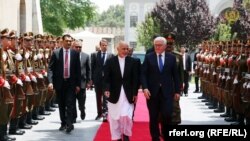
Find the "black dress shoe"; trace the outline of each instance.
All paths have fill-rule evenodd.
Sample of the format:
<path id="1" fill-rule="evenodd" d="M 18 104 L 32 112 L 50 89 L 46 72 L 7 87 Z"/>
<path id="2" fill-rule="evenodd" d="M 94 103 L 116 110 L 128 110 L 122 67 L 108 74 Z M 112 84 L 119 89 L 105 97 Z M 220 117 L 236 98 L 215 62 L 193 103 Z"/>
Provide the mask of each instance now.
<path id="1" fill-rule="evenodd" d="M 85 111 L 82 111 L 81 114 L 81 119 L 84 120 L 86 115 Z"/>
<path id="2" fill-rule="evenodd" d="M 31 119 L 36 120 L 44 120 L 46 118 L 41 116 L 40 116 L 36 116 Z"/>
<path id="3" fill-rule="evenodd" d="M 69 125 L 68 127 L 67 125 L 66 132 L 69 133 L 74 129 L 74 125 Z"/>
<path id="4" fill-rule="evenodd" d="M 107 122 L 108 120 L 107 121 L 107 116 L 104 116 L 103 118 L 103 122 Z"/>
<path id="5" fill-rule="evenodd" d="M 236 120 L 236 118 L 230 117 L 226 117 L 224 120 L 227 122 L 235 122 Z"/>
<path id="6" fill-rule="evenodd" d="M 66 129 L 66 125 L 61 125 L 61 128 L 60 126 L 59 131 L 62 131 Z"/>
<path id="7" fill-rule="evenodd" d="M 227 113 L 222 113 L 224 114 L 220 114 L 220 117 L 227 117 L 231 116 Z"/>
<path id="8" fill-rule="evenodd" d="M 200 93 L 198 92 L 200 91 L 196 90 L 192 93 Z"/>
<path id="9" fill-rule="evenodd" d="M 54 112 L 56 110 L 50 107 L 49 108 L 45 108 L 46 111 Z"/>
<path id="10" fill-rule="evenodd" d="M 73 119 L 73 123 L 76 123 L 76 119 Z"/>
<path id="11" fill-rule="evenodd" d="M 22 129 L 31 129 L 32 127 L 32 125 L 26 124 L 22 125 L 19 125 L 19 128 Z"/>
<path id="12" fill-rule="evenodd" d="M 33 125 L 37 125 L 39 123 L 37 121 L 31 120 L 26 122 L 28 123 L 27 124 Z"/>
<path id="13" fill-rule="evenodd" d="M 218 107 L 211 105 L 213 106 L 209 106 L 208 109 L 216 109 Z"/>
<path id="14" fill-rule="evenodd" d="M 205 99 L 203 98 L 205 97 L 202 96 L 198 97 L 198 99 Z"/>
<path id="15" fill-rule="evenodd" d="M 17 139 L 14 137 L 10 137 L 7 135 L 4 136 L 5 140 L 3 141 L 7 140 L 5 141 L 15 141 Z"/>
<path id="16" fill-rule="evenodd" d="M 129 137 L 125 135 L 123 135 L 123 141 L 129 141 Z"/>
<path id="17" fill-rule="evenodd" d="M 44 112 L 40 112 L 40 115 L 51 115 L 51 113 L 46 111 L 42 111 Z"/>
<path id="18" fill-rule="evenodd" d="M 237 121 L 231 124 L 229 125 L 246 125 L 244 124 L 246 123 Z"/>
<path id="19" fill-rule="evenodd" d="M 9 133 L 11 135 L 23 135 L 24 133 L 24 131 L 18 130 L 10 130 Z"/>
<path id="20" fill-rule="evenodd" d="M 225 111 L 222 109 L 215 109 L 214 112 L 217 113 L 223 113 Z"/>
<path id="21" fill-rule="evenodd" d="M 100 120 L 102 116 L 100 115 L 96 115 L 98 116 L 94 119 L 96 120 Z"/>

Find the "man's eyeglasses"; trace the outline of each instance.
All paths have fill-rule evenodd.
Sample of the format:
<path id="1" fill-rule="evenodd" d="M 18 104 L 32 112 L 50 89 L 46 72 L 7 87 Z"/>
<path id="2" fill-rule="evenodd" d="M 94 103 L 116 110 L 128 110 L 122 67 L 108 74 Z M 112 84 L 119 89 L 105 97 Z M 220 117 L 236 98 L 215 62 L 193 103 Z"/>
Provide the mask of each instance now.
<path id="1" fill-rule="evenodd" d="M 129 50 L 129 48 L 122 48 L 122 50 Z"/>

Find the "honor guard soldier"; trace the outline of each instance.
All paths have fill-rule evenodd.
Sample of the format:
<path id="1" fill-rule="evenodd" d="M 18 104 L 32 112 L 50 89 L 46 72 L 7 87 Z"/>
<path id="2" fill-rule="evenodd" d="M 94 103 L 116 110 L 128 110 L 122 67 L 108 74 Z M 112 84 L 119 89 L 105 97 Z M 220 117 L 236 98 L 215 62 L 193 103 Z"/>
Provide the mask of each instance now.
<path id="1" fill-rule="evenodd" d="M 15 31 L 11 31 L 9 34 L 9 38 L 10 36 L 11 43 L 7 52 L 14 70 L 14 74 L 12 74 L 9 80 L 11 85 L 11 92 L 13 95 L 14 99 L 14 103 L 11 115 L 11 118 L 9 128 L 9 134 L 14 135 L 22 135 L 26 132 L 25 131 L 19 130 L 18 127 L 19 120 L 20 118 L 23 101 L 25 99 L 25 95 L 23 89 L 23 84 L 20 78 L 19 74 L 19 70 L 18 65 L 21 60 L 22 62 L 22 57 L 19 52 L 18 39 L 18 38 Z"/>
<path id="2" fill-rule="evenodd" d="M 10 119 L 10 117 L 12 109 L 14 103 L 14 99 L 10 91 L 10 85 L 8 81 L 8 79 L 13 73 L 13 66 L 9 66 L 12 65 L 14 65 L 9 62 L 10 61 L 7 52 L 8 48 L 10 45 L 9 29 L 3 29 L 0 33 L 0 114 L 1 112 L 0 121 L 0 140 L 3 141 L 11 141 L 16 139 L 14 138 L 12 138 L 7 135 L 7 126 Z"/>
<path id="3" fill-rule="evenodd" d="M 166 52 L 171 52 L 174 56 L 175 54 L 176 60 L 177 68 L 179 76 L 179 81 L 181 85 L 180 86 L 180 87 L 183 92 L 183 82 L 184 76 L 183 72 L 184 74 L 183 63 L 182 55 L 181 53 L 176 51 L 175 49 L 174 51 L 175 45 L 175 35 L 172 33 L 168 33 L 165 37 L 167 41 L 167 45 Z M 176 125 L 181 123 L 181 111 L 179 101 L 174 101 L 173 112 L 172 119 L 172 123 L 170 124 Z"/>

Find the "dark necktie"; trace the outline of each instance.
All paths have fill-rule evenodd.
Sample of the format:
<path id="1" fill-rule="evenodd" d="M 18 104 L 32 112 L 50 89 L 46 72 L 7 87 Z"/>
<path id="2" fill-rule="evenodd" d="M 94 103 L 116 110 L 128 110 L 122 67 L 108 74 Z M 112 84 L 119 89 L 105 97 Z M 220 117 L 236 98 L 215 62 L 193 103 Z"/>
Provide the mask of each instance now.
<path id="1" fill-rule="evenodd" d="M 66 50 L 65 53 L 64 66 L 64 78 L 68 78 L 69 76 L 69 70 L 68 72 L 69 68 L 69 66 L 68 62 L 69 64 L 68 59 L 68 50 Z"/>
<path id="2" fill-rule="evenodd" d="M 102 53 L 101 59 L 102 67 L 104 65 L 105 55 L 105 53 Z"/>
<path id="3" fill-rule="evenodd" d="M 159 69 L 161 73 L 163 69 L 163 66 L 162 55 L 160 53 L 158 57 L 159 57 Z"/>

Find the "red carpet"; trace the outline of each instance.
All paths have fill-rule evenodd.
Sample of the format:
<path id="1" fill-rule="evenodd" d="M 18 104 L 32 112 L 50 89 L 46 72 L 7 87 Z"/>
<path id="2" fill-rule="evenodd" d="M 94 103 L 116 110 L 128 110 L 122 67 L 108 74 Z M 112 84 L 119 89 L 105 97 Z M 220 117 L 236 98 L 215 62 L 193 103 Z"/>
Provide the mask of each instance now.
<path id="1" fill-rule="evenodd" d="M 145 98 L 142 92 L 139 92 L 138 96 L 138 100 L 136 106 L 134 121 L 132 136 L 130 139 L 132 141 L 150 141 L 151 139 L 149 129 L 149 120 L 147 107 Z M 94 141 L 110 141 L 111 139 L 109 124 L 110 123 L 102 123 L 102 124 L 98 130 L 96 135 Z"/>

